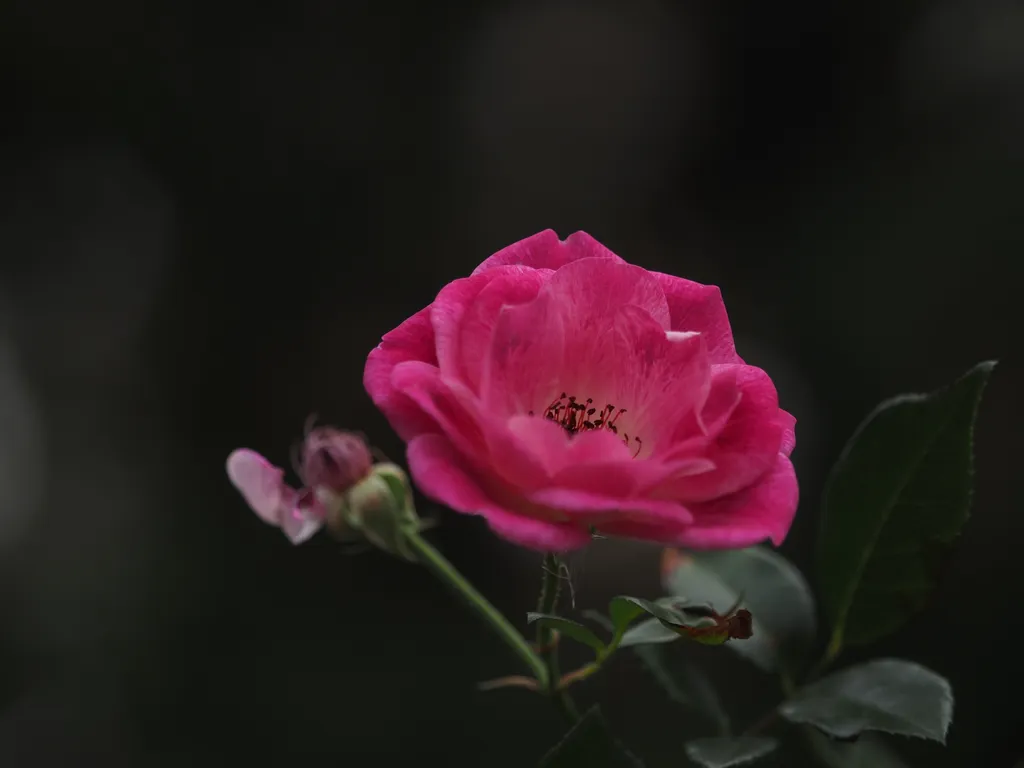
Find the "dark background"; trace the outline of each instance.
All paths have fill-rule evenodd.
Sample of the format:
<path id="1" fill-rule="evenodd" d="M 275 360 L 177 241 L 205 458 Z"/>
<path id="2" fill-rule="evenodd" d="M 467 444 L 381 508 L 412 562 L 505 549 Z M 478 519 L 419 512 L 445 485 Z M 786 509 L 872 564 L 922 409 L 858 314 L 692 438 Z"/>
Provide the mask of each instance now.
<path id="1" fill-rule="evenodd" d="M 1023 726 L 1020 600 L 1022 377 L 1017 315 L 1024 236 L 1024 4 L 1010 0 L 813 2 L 398 4 L 323 0 L 233 7 L 172 0 L 8 0 L 0 12 L 0 77 L 0 766 L 31 766 L 336 765 L 530 766 L 563 730 L 556 711 L 522 691 L 476 692 L 475 682 L 519 671 L 516 660 L 423 571 L 376 554 L 345 558 L 326 536 L 297 549 L 250 513 L 222 475 L 227 452 L 246 444 L 283 463 L 308 414 L 366 433 L 388 456 L 401 461 L 404 449 L 361 388 L 363 359 L 383 334 L 496 249 L 542 229 L 586 230 L 631 262 L 722 286 L 742 356 L 771 372 L 798 425 L 802 510 L 783 550 L 813 577 L 812 550 L 824 473 L 857 423 L 883 396 L 940 386 L 984 358 L 1001 358 L 980 415 L 975 511 L 927 612 L 872 652 L 911 657 L 950 677 L 958 697 L 948 748 L 903 740 L 899 746 L 918 766 L 1010 766 Z M 682 744 L 705 726 L 666 699 L 627 653 L 604 678 L 580 687 L 583 704 L 600 698 L 618 733 L 654 766 L 683 765 Z M 500 607 L 519 622 L 535 602 L 540 559 L 494 539 L 479 521 L 448 513 L 432 539 Z M 616 592 L 657 596 L 657 549 L 604 541 L 573 561 L 578 608 L 600 607 Z M 773 682 L 727 652 L 704 655 L 740 724 L 773 703 Z"/>

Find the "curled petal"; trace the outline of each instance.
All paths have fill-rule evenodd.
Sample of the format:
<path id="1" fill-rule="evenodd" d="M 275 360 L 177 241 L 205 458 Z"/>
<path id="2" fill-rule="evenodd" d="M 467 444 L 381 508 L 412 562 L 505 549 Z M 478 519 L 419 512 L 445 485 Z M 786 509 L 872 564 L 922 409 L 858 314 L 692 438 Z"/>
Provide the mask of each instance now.
<path id="1" fill-rule="evenodd" d="M 311 492 L 306 492 L 298 497 L 291 507 L 281 512 L 280 525 L 283 532 L 293 544 L 298 545 L 312 537 L 323 525 L 326 517 L 326 511 L 322 504 L 315 498 Z"/>
<path id="2" fill-rule="evenodd" d="M 790 456 L 796 444 L 795 428 L 796 422 L 795 417 L 785 411 L 780 409 L 778 419 L 783 431 L 783 436 L 780 450 L 786 457 Z"/>
<path id="3" fill-rule="evenodd" d="M 769 539 L 777 546 L 783 542 L 790 528 L 797 508 L 799 495 L 797 481 L 792 464 L 786 456 L 780 453 L 773 467 L 758 482 L 738 492 L 704 504 L 690 505 L 695 522 L 680 533 L 678 544 L 697 549 L 708 549 L 746 547 Z"/>
<path id="4" fill-rule="evenodd" d="M 444 436 L 438 435 L 423 435 L 410 442 L 407 454 L 411 475 L 422 492 L 434 500 L 447 505 L 458 512 L 482 516 L 497 534 L 518 544 L 541 551 L 568 551 L 586 546 L 592 540 L 589 531 L 585 526 L 533 517 L 509 508 L 491 498 L 463 468 L 463 460 Z"/>
<path id="5" fill-rule="evenodd" d="M 743 364 L 742 360 L 736 353 L 731 327 L 719 287 L 704 285 L 663 273 L 651 272 L 652 276 L 658 281 L 666 297 L 671 316 L 671 330 L 676 331 L 698 331 L 705 339 L 711 361 L 716 364 Z"/>
<path id="6" fill-rule="evenodd" d="M 789 459 L 779 453 L 777 464 L 761 480 L 740 492 L 702 504 L 691 504 L 687 507 L 694 517 L 691 523 L 676 525 L 660 520 L 645 519 L 615 520 L 602 523 L 599 527 L 600 532 L 616 536 L 699 549 L 727 549 L 748 547 L 770 540 L 776 545 L 781 544 L 787 535 L 797 508 L 798 492 L 796 477 Z"/>
<path id="7" fill-rule="evenodd" d="M 552 397 L 565 384 L 562 360 L 564 345 L 564 326 L 562 314 L 555 298 L 546 290 L 542 290 L 534 301 L 527 304 L 503 308 L 496 321 L 491 340 L 491 347 L 484 360 L 480 389 L 482 400 L 489 410 L 509 416 L 533 412 L 542 413 Z"/>
<path id="8" fill-rule="evenodd" d="M 570 236 L 565 242 L 561 242 L 554 230 L 546 230 L 504 248 L 487 259 L 474 270 L 473 275 L 499 266 L 510 265 L 520 265 L 531 268 L 556 270 L 580 258 L 599 257 L 609 258 L 621 262 L 622 260 L 587 234 L 582 232 L 578 232 Z"/>
<path id="9" fill-rule="evenodd" d="M 726 372 L 720 367 L 717 373 L 718 381 L 733 382 L 741 396 L 733 408 L 728 405 L 731 399 L 727 394 L 716 395 L 722 408 L 729 411 L 729 416 L 713 439 L 699 434 L 674 446 L 672 458 L 688 455 L 700 455 L 714 463 L 716 470 L 683 479 L 658 489 L 659 494 L 681 499 L 687 503 L 708 501 L 738 491 L 751 484 L 772 467 L 782 446 L 784 428 L 779 419 L 778 399 L 774 384 L 762 370 L 748 366 L 736 366 Z M 713 425 L 717 420 L 712 416 L 704 420 Z"/>
<path id="10" fill-rule="evenodd" d="M 515 267 L 493 269 L 495 276 L 477 295 L 462 319 L 459 329 L 458 355 L 466 385 L 476 393 L 480 390 L 486 358 L 490 351 L 494 331 L 503 308 L 526 303 L 535 299 L 542 286 L 550 277 L 552 271 Z"/>
<path id="11" fill-rule="evenodd" d="M 297 493 L 285 483 L 283 470 L 273 465 L 257 452 L 245 448 L 232 451 L 226 462 L 226 470 L 229 480 L 240 493 L 253 511 L 264 521 L 275 526 L 279 524 L 282 509 L 293 503 Z"/>
<path id="12" fill-rule="evenodd" d="M 620 308 L 627 306 L 640 307 L 664 330 L 670 330 L 670 313 L 666 298 L 659 281 L 648 271 L 615 259 L 591 257 L 576 260 L 557 270 L 551 277 L 544 289 L 551 293 L 567 319 L 567 325 L 584 329 L 591 333 Z"/>
<path id="13" fill-rule="evenodd" d="M 625 498 L 603 495 L 589 490 L 550 488 L 531 493 L 528 498 L 532 503 L 570 513 L 571 518 L 590 525 L 599 525 L 608 520 L 619 520 L 638 519 L 675 525 L 684 525 L 692 521 L 693 517 L 687 509 L 678 503 L 670 500 L 642 498 Z"/>
<path id="14" fill-rule="evenodd" d="M 325 515 L 324 507 L 311 491 L 298 492 L 283 481 L 283 470 L 271 464 L 259 454 L 248 449 L 237 449 L 230 454 L 226 463 L 227 474 L 230 480 L 256 514 L 267 523 L 281 528 L 282 532 L 295 544 L 300 544 L 312 536 L 322 525 Z"/>
<path id="15" fill-rule="evenodd" d="M 519 265 L 497 267 L 451 282 L 443 288 L 429 308 L 438 366 L 446 376 L 462 376 L 464 372 L 462 364 L 463 323 L 471 317 L 485 326 L 480 333 L 469 335 L 470 349 L 466 350 L 468 357 L 481 356 L 486 350 L 494 317 L 482 316 L 476 311 L 482 293 L 487 292 L 489 314 L 495 317 L 502 306 L 524 302 L 535 297 L 542 281 L 542 274 L 533 269 Z M 495 283 L 494 289 L 487 291 Z"/>
<path id="16" fill-rule="evenodd" d="M 434 334 L 430 319 L 430 307 L 420 311 L 384 336 L 380 344 L 370 352 L 364 371 L 364 385 L 373 402 L 384 414 L 404 441 L 431 428 L 431 422 L 418 408 L 392 386 L 391 377 L 394 367 L 402 362 L 417 361 L 436 366 L 438 363 L 434 345 Z"/>
<path id="17" fill-rule="evenodd" d="M 604 258 L 613 260 L 618 262 L 625 263 L 621 258 L 586 232 L 578 231 L 569 236 L 564 242 L 564 249 L 567 253 L 567 262 L 585 258 Z"/>

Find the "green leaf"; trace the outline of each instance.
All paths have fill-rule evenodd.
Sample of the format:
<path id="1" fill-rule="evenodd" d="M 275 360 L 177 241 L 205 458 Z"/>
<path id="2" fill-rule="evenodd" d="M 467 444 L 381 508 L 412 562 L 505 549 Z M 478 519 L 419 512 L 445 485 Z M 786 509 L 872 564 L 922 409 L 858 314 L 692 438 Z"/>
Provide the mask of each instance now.
<path id="1" fill-rule="evenodd" d="M 972 431 L 981 395 L 995 362 L 981 363 L 948 388 L 924 395 L 905 395 L 882 403 L 860 426 L 845 447 L 826 484 L 819 549 L 822 600 L 833 626 L 832 647 L 837 650 L 841 643 L 868 643 L 900 627 L 912 613 L 922 607 L 934 584 L 936 567 L 968 518 L 972 483 Z"/>
<path id="2" fill-rule="evenodd" d="M 644 607 L 637 603 L 636 599 L 623 596 L 616 596 L 609 602 L 609 613 L 613 626 L 613 645 L 617 645 L 616 641 L 621 639 L 629 625 L 639 616 L 646 612 Z"/>
<path id="3" fill-rule="evenodd" d="M 710 604 L 702 602 L 695 602 L 680 598 L 664 598 L 657 601 L 652 601 L 640 598 L 621 596 L 614 599 L 628 602 L 654 617 L 666 626 L 685 628 L 699 628 L 716 625 L 714 621 L 707 615 L 714 609 Z"/>
<path id="4" fill-rule="evenodd" d="M 528 623 L 536 623 L 557 631 L 562 634 L 587 645 L 599 652 L 603 652 L 606 644 L 589 628 L 575 621 L 563 617 L 533 612 L 527 614 Z"/>
<path id="5" fill-rule="evenodd" d="M 687 756 L 690 760 L 705 768 L 728 768 L 752 762 L 769 754 L 779 746 L 775 739 L 765 737 L 741 736 L 734 738 L 704 738 L 688 742 L 685 747 Z"/>
<path id="6" fill-rule="evenodd" d="M 805 728 L 804 734 L 812 751 L 821 763 L 828 768 L 908 768 L 907 764 L 889 747 L 879 739 L 869 734 L 861 736 L 855 741 L 837 741 L 812 728 Z"/>
<path id="7" fill-rule="evenodd" d="M 953 695 L 949 682 L 934 672 L 913 662 L 896 659 L 878 659 L 837 672 L 807 686 L 781 705 L 778 712 L 791 721 L 811 725 L 837 738 L 850 738 L 864 731 L 877 731 L 936 740 L 943 743 L 952 718 Z"/>
<path id="8" fill-rule="evenodd" d="M 619 648 L 646 644 L 665 643 L 680 639 L 680 635 L 667 627 L 658 619 L 652 618 L 639 623 L 628 629 L 624 634 L 619 644 Z"/>
<path id="9" fill-rule="evenodd" d="M 748 639 L 728 643 L 728 647 L 765 670 L 771 671 L 781 666 L 795 671 L 804 661 L 817 633 L 814 603 L 809 586 L 800 572 L 782 556 L 764 547 L 719 552 L 679 553 L 667 558 L 663 576 L 663 586 L 670 594 L 707 600 L 723 613 L 742 599 L 741 606 L 747 608 L 753 616 L 753 636 Z"/>
<path id="10" fill-rule="evenodd" d="M 594 706 L 583 717 L 568 733 L 540 762 L 539 768 L 643 768 L 643 763 L 628 751 L 614 738 L 598 708 Z"/>

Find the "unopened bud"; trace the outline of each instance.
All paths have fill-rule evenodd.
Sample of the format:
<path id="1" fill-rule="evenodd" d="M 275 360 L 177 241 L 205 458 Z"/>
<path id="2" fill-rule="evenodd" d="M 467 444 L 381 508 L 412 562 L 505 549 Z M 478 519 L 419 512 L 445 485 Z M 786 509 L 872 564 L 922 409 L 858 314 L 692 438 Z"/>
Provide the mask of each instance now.
<path id="1" fill-rule="evenodd" d="M 370 473 L 347 492 L 344 519 L 347 525 L 359 530 L 371 544 L 392 554 L 411 560 L 415 559 L 405 540 L 405 531 L 418 529 L 420 524 L 412 503 L 411 489 L 405 474 L 397 465 L 384 463 L 373 466 Z"/>
<path id="2" fill-rule="evenodd" d="M 301 454 L 301 468 L 303 479 L 307 486 L 315 488 L 324 488 L 341 495 L 369 475 L 372 464 L 370 451 L 365 441 L 358 435 L 328 427 L 319 427 L 309 432 L 303 444 Z"/>

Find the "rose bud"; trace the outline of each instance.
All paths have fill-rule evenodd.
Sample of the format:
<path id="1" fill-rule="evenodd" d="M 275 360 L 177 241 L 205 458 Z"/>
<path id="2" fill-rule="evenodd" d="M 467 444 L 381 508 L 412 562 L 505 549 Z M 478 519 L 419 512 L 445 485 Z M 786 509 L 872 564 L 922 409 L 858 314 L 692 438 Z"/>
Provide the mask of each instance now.
<path id="1" fill-rule="evenodd" d="M 373 462 L 368 445 L 361 436 L 329 427 L 320 427 L 309 431 L 301 448 L 300 463 L 301 473 L 306 486 L 313 488 L 325 488 L 337 494 L 346 492 L 369 474 Z"/>
<path id="2" fill-rule="evenodd" d="M 420 529 L 421 524 L 412 504 L 412 494 L 407 476 L 398 466 L 388 463 L 374 465 L 370 474 L 350 489 L 346 496 L 344 520 L 347 525 L 361 532 L 370 543 L 390 554 L 410 560 L 416 559 L 409 549 L 404 536 L 405 531 Z M 328 525 L 333 524 L 329 518 Z"/>

